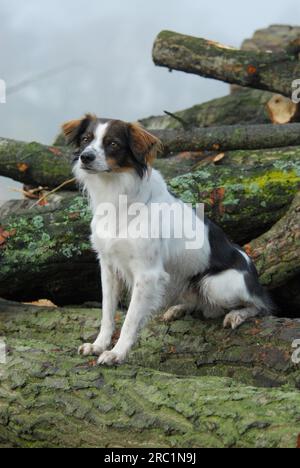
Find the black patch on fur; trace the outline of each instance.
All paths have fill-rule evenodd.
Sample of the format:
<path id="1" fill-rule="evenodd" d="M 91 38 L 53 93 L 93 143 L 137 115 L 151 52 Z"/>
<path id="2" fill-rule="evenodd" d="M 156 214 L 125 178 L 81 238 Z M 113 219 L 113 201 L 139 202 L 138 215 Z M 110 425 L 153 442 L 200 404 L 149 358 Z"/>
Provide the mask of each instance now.
<path id="1" fill-rule="evenodd" d="M 221 228 L 208 219 L 206 217 L 205 223 L 208 228 L 209 241 L 211 249 L 211 253 L 209 271 L 210 274 L 216 274 L 229 269 L 233 269 L 244 272 L 248 271 L 250 265 L 240 251 L 240 247 L 231 242 Z"/>
<path id="2" fill-rule="evenodd" d="M 193 277 L 190 282 L 190 286 L 193 288 L 199 287 L 202 280 L 205 276 L 212 276 L 230 269 L 233 269 L 244 273 L 245 283 L 249 293 L 251 296 L 255 296 L 260 298 L 263 304 L 262 312 L 267 312 L 274 310 L 274 306 L 270 298 L 268 293 L 259 282 L 259 276 L 256 268 L 254 264 L 251 260 L 248 262 L 242 253 L 239 246 L 231 242 L 221 228 L 207 218 L 206 217 L 205 223 L 208 228 L 208 234 L 211 251 L 210 262 L 208 269 Z"/>
<path id="3" fill-rule="evenodd" d="M 127 123 L 117 120 L 115 120 L 110 122 L 110 123 L 103 141 L 106 158 L 114 161 L 116 168 L 134 168 L 138 175 L 139 175 L 142 179 L 147 171 L 147 164 L 137 159 L 130 147 L 130 137 Z"/>

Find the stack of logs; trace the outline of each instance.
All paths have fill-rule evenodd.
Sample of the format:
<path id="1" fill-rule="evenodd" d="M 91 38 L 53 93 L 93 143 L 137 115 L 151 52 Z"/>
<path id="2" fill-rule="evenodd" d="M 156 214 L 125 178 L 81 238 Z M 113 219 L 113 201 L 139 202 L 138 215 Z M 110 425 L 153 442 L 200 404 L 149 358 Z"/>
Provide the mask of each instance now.
<path id="1" fill-rule="evenodd" d="M 69 306 L 100 301 L 99 268 L 89 244 L 89 226 L 91 215 L 87 200 L 78 193 L 75 183 L 64 183 L 72 179 L 71 165 L 72 153 L 61 134 L 52 147 L 0 138 L 0 174 L 24 183 L 25 200 L 8 202 L 0 210 L 0 298 L 0 336 L 7 336 L 9 347 L 7 366 L 0 366 L 0 447 L 293 447 L 300 446 L 300 397 L 299 354 L 293 346 L 300 337 L 299 309 L 300 249 L 299 223 L 300 203 L 300 122 L 298 105 L 290 100 L 292 80 L 300 78 L 300 29 L 276 26 L 259 32 L 238 51 L 213 42 L 163 31 L 155 41 L 153 55 L 156 65 L 226 81 L 233 85 L 231 95 L 179 112 L 141 120 L 142 124 L 161 138 L 165 149 L 156 165 L 166 178 L 171 190 L 188 203 L 205 202 L 207 214 L 223 227 L 232 240 L 242 245 L 255 261 L 263 284 L 269 288 L 278 304 L 281 318 L 270 317 L 251 321 L 235 332 L 224 330 L 220 321 L 200 321 L 198 316 L 170 324 L 154 321 L 144 330 L 127 366 L 117 369 L 99 369 L 75 353 L 80 342 L 93 340 L 99 328 L 99 310 Z M 42 298 L 50 300 L 63 309 L 39 307 L 12 302 L 31 302 Z M 44 193 L 62 185 L 64 189 L 44 199 Z M 118 313 L 116 339 L 123 317 Z"/>
<path id="2" fill-rule="evenodd" d="M 230 95 L 180 112 L 141 120 L 142 124 L 159 136 L 164 144 L 164 152 L 156 164 L 168 181 L 170 188 L 186 202 L 205 202 L 207 214 L 223 227 L 232 240 L 244 246 L 256 262 L 263 283 L 272 291 L 282 307 L 284 315 L 299 316 L 300 297 L 298 289 L 300 270 L 299 235 L 300 135 L 298 105 L 290 101 L 293 80 L 300 76 L 298 56 L 300 45 L 299 28 L 273 27 L 256 33 L 252 41 L 246 41 L 242 50 L 235 50 L 210 41 L 170 32 L 161 32 L 154 43 L 153 58 L 157 65 L 226 81 L 235 85 Z M 45 297 L 60 305 L 83 302 L 99 299 L 99 275 L 95 257 L 90 250 L 88 241 L 90 214 L 85 200 L 77 192 L 75 182 L 65 186 L 68 192 L 62 192 L 33 208 L 33 201 L 10 202 L 0 210 L 0 296 L 9 299 L 29 301 Z M 1 138 L 0 143 L 0 174 L 34 187 L 46 187 L 50 190 L 72 178 L 71 165 L 72 149 L 68 149 L 61 135 L 53 148 L 34 143 L 27 144 Z"/>

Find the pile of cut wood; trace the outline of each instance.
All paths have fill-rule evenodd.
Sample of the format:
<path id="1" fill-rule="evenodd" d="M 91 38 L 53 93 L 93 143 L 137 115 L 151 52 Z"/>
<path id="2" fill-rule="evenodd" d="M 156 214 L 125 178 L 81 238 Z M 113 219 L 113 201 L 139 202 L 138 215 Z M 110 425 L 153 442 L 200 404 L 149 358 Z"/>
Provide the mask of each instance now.
<path id="1" fill-rule="evenodd" d="M 166 31 L 159 34 L 154 44 L 153 59 L 157 65 L 232 83 L 231 93 L 227 96 L 186 110 L 141 120 L 142 124 L 160 137 L 164 144 L 164 152 L 155 164 L 166 178 L 171 190 L 187 202 L 206 203 L 206 213 L 223 227 L 232 240 L 242 245 L 255 261 L 262 281 L 271 291 L 279 306 L 280 318 L 254 320 L 235 332 L 223 330 L 220 322 L 201 322 L 197 317 L 167 325 L 156 321 L 146 329 L 127 366 L 121 369 L 101 370 L 75 355 L 75 350 L 82 341 L 90 341 L 99 328 L 98 311 L 70 306 L 100 301 L 99 267 L 89 244 L 89 226 L 91 215 L 87 201 L 78 191 L 72 179 L 71 165 L 72 153 L 61 134 L 53 146 L 0 139 L 0 174 L 24 183 L 25 200 L 8 202 L 0 210 L 0 298 L 0 336 L 7 337 L 10 351 L 6 368 L 0 367 L 0 446 L 75 446 L 158 446 L 183 447 L 238 446 L 297 447 L 300 430 L 300 375 L 293 343 L 300 338 L 299 320 L 300 314 L 300 116 L 299 105 L 291 100 L 293 80 L 300 79 L 300 28 L 274 26 L 256 33 L 239 51 L 210 41 Z M 12 303 L 8 301 L 30 302 L 44 298 L 65 309 L 38 307 Z M 45 194 L 62 185 L 63 189 L 45 199 Z M 255 387 L 279 387 L 284 385 L 284 389 L 259 389 Z M 118 316 L 118 328 L 123 320 Z"/>

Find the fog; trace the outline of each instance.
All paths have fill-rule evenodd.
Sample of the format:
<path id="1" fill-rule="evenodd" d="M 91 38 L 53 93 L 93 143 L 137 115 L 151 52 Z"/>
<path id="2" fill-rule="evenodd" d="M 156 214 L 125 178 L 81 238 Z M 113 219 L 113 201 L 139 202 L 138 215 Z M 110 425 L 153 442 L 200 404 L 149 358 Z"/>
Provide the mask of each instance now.
<path id="1" fill-rule="evenodd" d="M 162 29 L 169 29 L 215 40 L 238 47 L 245 38 L 251 36 L 255 30 L 276 23 L 299 24 L 300 8 L 298 0 L 273 0 L 245 2 L 213 0 L 208 1 L 196 0 L 147 0 L 111 0 L 107 2 L 99 0 L 25 0 L 0 0 L 1 27 L 0 32 L 1 56 L 0 79 L 4 79 L 9 89 L 28 79 L 33 83 L 7 96 L 7 104 L 0 104 L 0 136 L 30 141 L 34 139 L 47 144 L 53 141 L 63 121 L 81 116 L 85 112 L 95 112 L 101 116 L 133 120 L 155 114 L 161 114 L 164 110 L 175 111 L 226 94 L 229 87 L 225 84 L 178 72 L 169 73 L 166 69 L 155 67 L 152 61 L 151 52 L 154 39 Z M 15 197 L 8 189 L 12 184 L 0 178 L 0 199 Z M 60 72 L 35 80 L 40 75 L 59 68 Z"/>

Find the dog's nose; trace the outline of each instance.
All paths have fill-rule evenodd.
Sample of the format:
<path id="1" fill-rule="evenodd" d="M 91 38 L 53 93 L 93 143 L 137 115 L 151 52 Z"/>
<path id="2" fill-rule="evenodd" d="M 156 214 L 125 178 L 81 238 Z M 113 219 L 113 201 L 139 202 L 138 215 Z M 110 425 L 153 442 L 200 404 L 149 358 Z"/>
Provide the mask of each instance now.
<path id="1" fill-rule="evenodd" d="M 92 152 L 84 152 L 81 156 L 81 161 L 85 164 L 89 164 L 93 162 L 96 158 L 95 154 Z"/>

